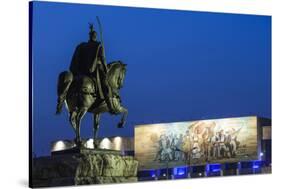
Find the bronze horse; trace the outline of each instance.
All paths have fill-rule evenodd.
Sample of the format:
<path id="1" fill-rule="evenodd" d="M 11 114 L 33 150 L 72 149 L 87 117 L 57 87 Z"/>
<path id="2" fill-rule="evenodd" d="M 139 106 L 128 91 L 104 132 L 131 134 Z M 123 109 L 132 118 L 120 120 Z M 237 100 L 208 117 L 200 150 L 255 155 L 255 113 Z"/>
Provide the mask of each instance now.
<path id="1" fill-rule="evenodd" d="M 76 135 L 75 142 L 77 147 L 81 147 L 82 143 L 80 133 L 81 121 L 84 115 L 88 112 L 93 114 L 93 132 L 94 148 L 98 148 L 97 136 L 100 124 L 100 117 L 102 113 L 109 112 L 109 107 L 108 109 L 106 101 L 98 96 L 98 91 L 97 82 L 95 78 L 91 78 L 87 76 L 79 76 L 73 79 L 73 74 L 69 71 L 65 71 L 60 74 L 58 81 L 58 91 L 64 89 L 64 93 L 66 94 L 65 101 L 65 106 L 69 113 L 69 120 L 72 127 Z M 112 103 L 114 107 L 115 112 L 110 112 L 112 114 L 122 114 L 121 120 L 118 124 L 118 128 L 122 128 L 124 126 L 128 112 L 126 108 L 121 105 L 121 100 L 119 94 L 119 90 L 122 88 L 124 79 L 126 72 L 126 64 L 124 64 L 120 61 L 114 61 L 108 65 L 108 71 L 105 78 L 110 90 Z M 67 84 L 67 87 L 64 86 Z"/>

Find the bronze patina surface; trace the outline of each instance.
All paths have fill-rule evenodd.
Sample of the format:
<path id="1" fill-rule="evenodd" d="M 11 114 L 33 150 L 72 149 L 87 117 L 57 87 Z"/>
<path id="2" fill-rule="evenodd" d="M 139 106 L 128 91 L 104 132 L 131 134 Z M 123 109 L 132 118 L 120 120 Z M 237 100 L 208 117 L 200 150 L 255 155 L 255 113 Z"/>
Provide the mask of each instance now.
<path id="1" fill-rule="evenodd" d="M 122 115 L 121 119 L 117 126 L 118 128 L 122 128 L 125 123 L 128 111 L 121 103 L 121 98 L 118 91 L 122 88 L 126 70 L 126 64 L 122 63 L 122 61 L 114 61 L 108 64 L 106 61 L 103 41 L 99 42 L 97 39 L 97 33 L 94 29 L 93 24 L 90 24 L 89 39 L 87 42 L 82 42 L 77 46 L 73 55 L 69 70 L 60 73 L 58 78 L 57 91 L 58 97 L 56 110 L 56 114 L 60 114 L 62 110 L 63 104 L 64 104 L 69 113 L 69 120 L 76 136 L 74 139 L 77 147 L 82 147 L 82 142 L 80 134 L 81 121 L 87 112 L 91 113 L 93 116 L 93 131 L 94 147 L 98 149 L 98 145 L 97 137 L 100 124 L 100 118 L 102 113 L 108 112 L 113 115 L 123 114 Z M 101 25 L 99 19 L 98 20 L 101 32 Z M 101 33 L 101 40 L 102 38 L 102 31 Z"/>

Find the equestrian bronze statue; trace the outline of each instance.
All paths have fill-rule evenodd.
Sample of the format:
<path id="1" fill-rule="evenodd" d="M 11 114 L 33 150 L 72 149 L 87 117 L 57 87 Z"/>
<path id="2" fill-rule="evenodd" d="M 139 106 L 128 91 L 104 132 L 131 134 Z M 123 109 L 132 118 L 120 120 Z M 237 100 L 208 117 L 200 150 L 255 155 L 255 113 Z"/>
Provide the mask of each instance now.
<path id="1" fill-rule="evenodd" d="M 90 24 L 89 38 L 88 42 L 84 42 L 77 46 L 72 59 L 69 71 L 65 71 L 59 74 L 57 89 L 58 98 L 57 103 L 56 114 L 60 114 L 62 110 L 63 104 L 64 104 L 69 113 L 69 121 L 76 134 L 75 141 L 77 147 L 82 147 L 82 142 L 80 134 L 81 121 L 83 117 L 87 112 L 92 113 L 94 121 L 93 122 L 93 132 L 94 148 L 98 148 L 99 145 L 97 139 L 100 122 L 100 117 L 102 113 L 108 112 L 113 115 L 122 114 L 121 120 L 116 127 L 121 128 L 124 126 L 128 112 L 126 108 L 122 106 L 119 91 L 122 88 L 124 79 L 126 72 L 126 65 L 120 61 L 114 61 L 108 64 L 106 63 L 103 43 L 97 41 L 97 34 L 92 24 Z"/>

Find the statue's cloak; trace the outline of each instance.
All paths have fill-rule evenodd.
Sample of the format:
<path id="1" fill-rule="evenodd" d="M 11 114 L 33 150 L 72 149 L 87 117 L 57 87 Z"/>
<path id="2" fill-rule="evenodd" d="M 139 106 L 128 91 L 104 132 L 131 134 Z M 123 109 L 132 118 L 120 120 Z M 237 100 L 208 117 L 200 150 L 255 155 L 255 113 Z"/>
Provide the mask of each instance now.
<path id="1" fill-rule="evenodd" d="M 98 58 L 102 56 L 102 47 L 100 42 L 92 41 L 88 41 L 90 42 L 84 42 L 82 43 L 77 46 L 73 55 L 70 67 L 70 71 L 75 75 L 88 75 L 94 72 L 96 67 L 97 61 Z"/>

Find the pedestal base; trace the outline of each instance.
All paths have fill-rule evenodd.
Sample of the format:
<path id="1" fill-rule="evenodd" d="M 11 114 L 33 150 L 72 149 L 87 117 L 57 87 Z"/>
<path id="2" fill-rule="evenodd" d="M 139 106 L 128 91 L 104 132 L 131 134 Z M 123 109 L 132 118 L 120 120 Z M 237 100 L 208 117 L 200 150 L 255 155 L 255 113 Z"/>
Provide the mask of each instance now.
<path id="1" fill-rule="evenodd" d="M 63 152 L 61 151 L 51 156 L 37 158 L 33 159 L 32 166 L 33 164 L 32 175 L 32 181 L 31 183 L 32 187 L 63 186 L 72 185 L 95 184 L 111 183 L 132 182 L 137 182 L 137 175 L 138 163 L 133 157 L 129 156 L 121 156 L 119 151 L 105 150 L 81 149 L 72 149 L 72 151 Z"/>

